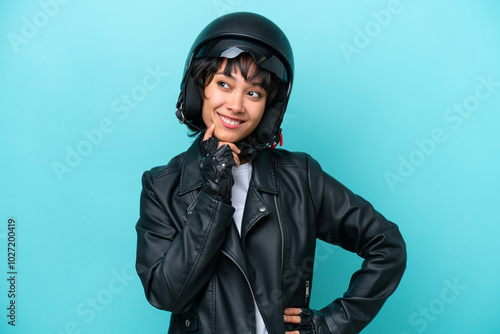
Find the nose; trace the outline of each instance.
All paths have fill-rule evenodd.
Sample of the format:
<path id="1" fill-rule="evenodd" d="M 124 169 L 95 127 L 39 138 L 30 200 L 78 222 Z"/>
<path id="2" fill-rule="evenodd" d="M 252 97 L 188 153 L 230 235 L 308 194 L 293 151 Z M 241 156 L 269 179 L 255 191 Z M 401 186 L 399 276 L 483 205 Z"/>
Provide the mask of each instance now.
<path id="1" fill-rule="evenodd" d="M 235 91 L 230 96 L 227 102 L 226 106 L 228 110 L 234 113 L 240 113 L 244 111 L 243 99 L 244 97 L 242 93 Z"/>

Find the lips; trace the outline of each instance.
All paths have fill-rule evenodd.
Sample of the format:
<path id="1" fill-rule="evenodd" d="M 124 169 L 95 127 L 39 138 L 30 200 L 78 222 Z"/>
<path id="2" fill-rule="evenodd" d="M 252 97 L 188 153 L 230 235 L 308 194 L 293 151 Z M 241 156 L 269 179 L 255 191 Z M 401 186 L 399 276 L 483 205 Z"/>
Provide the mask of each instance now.
<path id="1" fill-rule="evenodd" d="M 233 118 L 228 117 L 220 114 L 218 114 L 221 124 L 227 128 L 231 129 L 235 129 L 242 125 L 245 121 Z"/>

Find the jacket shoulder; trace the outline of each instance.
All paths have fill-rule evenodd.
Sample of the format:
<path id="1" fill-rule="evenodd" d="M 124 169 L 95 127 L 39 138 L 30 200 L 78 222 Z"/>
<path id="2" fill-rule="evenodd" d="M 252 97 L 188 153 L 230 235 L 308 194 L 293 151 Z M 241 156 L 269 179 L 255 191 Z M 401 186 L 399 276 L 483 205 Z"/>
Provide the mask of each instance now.
<path id="1" fill-rule="evenodd" d="M 312 166 L 310 165 L 319 167 L 317 161 L 308 154 L 304 152 L 292 152 L 287 150 L 281 149 L 273 149 L 271 153 L 277 167 L 289 167 L 304 168 L 308 169 Z"/>
<path id="2" fill-rule="evenodd" d="M 186 156 L 186 151 L 176 156 L 169 161 L 166 165 L 158 166 L 154 167 L 144 173 L 148 173 L 153 180 L 157 179 L 172 173 L 177 173 L 181 172 Z"/>

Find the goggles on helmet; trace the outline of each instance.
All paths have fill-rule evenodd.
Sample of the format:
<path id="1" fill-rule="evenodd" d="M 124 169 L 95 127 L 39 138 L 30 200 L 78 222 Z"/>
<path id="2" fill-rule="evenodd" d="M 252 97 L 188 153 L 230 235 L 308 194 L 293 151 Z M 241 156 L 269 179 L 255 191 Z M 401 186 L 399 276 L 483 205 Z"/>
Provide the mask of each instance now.
<path id="1" fill-rule="evenodd" d="M 243 53 L 249 53 L 253 58 L 256 64 L 274 74 L 283 82 L 288 83 L 288 79 L 289 77 L 284 64 L 278 57 L 267 49 L 260 46 L 254 43 L 240 39 L 217 39 L 205 43 L 201 49 L 196 53 L 195 58 L 214 57 L 220 57 L 232 59 Z"/>

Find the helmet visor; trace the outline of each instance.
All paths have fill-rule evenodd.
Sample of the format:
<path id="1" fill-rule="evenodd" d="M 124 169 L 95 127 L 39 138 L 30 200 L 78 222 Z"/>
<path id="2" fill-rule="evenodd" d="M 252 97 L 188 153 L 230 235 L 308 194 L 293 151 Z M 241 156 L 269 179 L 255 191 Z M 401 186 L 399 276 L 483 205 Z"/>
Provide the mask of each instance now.
<path id="1" fill-rule="evenodd" d="M 249 53 L 253 58 L 257 65 L 275 74 L 281 81 L 288 83 L 288 76 L 286 68 L 281 60 L 273 53 L 269 50 L 246 40 L 230 39 L 211 40 L 203 46 L 198 52 L 195 57 L 196 58 L 213 57 L 234 58 L 238 57 L 241 53 Z"/>

